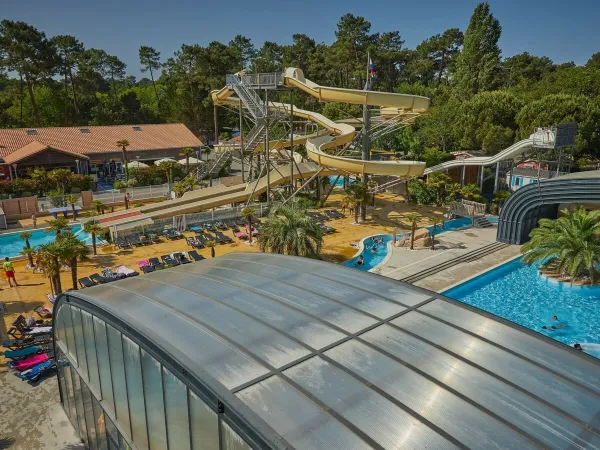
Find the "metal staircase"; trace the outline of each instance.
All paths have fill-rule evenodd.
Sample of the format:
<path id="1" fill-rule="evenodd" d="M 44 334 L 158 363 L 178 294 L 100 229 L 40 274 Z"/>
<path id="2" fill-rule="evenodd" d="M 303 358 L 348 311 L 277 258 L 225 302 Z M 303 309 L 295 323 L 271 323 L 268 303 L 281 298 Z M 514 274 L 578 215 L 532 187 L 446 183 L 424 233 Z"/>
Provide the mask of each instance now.
<path id="1" fill-rule="evenodd" d="M 266 122 L 262 121 L 256 125 L 244 139 L 243 146 L 243 152 L 245 153 L 252 152 L 264 139 L 267 133 L 267 127 Z"/>
<path id="2" fill-rule="evenodd" d="M 224 167 L 232 156 L 232 153 L 229 151 L 224 151 L 217 153 L 215 158 L 211 161 L 207 161 L 206 163 L 201 165 L 189 175 L 199 181 L 203 179 L 209 175 L 214 175 L 218 174 L 220 170 Z"/>
<path id="3" fill-rule="evenodd" d="M 267 112 L 262 104 L 262 100 L 251 86 L 244 82 L 244 78 L 234 74 L 232 75 L 227 75 L 227 83 L 236 93 L 248 110 L 253 118 L 256 120 L 265 118 Z"/>

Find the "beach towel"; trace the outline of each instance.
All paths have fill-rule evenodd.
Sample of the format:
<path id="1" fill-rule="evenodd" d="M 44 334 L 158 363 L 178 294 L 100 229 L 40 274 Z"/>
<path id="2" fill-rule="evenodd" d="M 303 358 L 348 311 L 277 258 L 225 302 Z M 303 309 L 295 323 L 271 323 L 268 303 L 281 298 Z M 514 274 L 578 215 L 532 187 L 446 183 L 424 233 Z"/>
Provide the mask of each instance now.
<path id="1" fill-rule="evenodd" d="M 32 346 L 27 348 L 16 350 L 10 350 L 5 352 L 4 355 L 7 358 L 11 359 L 18 358 L 22 358 L 29 355 L 34 355 L 39 351 L 39 347 L 37 346 Z"/>
<path id="2" fill-rule="evenodd" d="M 23 371 L 31 368 L 38 364 L 48 361 L 48 355 L 44 354 L 38 354 L 40 355 L 35 355 L 28 358 L 23 359 L 16 362 L 10 362 L 9 365 L 11 368 L 19 371 Z"/>
<path id="3" fill-rule="evenodd" d="M 30 330 L 24 331 L 23 334 L 28 335 L 34 334 L 51 333 L 52 331 L 52 327 L 50 326 L 45 326 L 41 327 L 37 327 L 33 328 Z"/>
<path id="4" fill-rule="evenodd" d="M 120 274 L 126 275 L 127 276 L 137 272 L 123 265 L 122 265 L 115 267 L 115 271 Z M 148 261 L 148 265 L 150 265 L 149 263 Z"/>
<path id="5" fill-rule="evenodd" d="M 19 378 L 30 381 L 35 379 L 41 375 L 41 374 L 53 366 L 53 362 L 49 361 L 45 361 L 32 367 L 32 368 L 24 371 L 18 374 Z"/>

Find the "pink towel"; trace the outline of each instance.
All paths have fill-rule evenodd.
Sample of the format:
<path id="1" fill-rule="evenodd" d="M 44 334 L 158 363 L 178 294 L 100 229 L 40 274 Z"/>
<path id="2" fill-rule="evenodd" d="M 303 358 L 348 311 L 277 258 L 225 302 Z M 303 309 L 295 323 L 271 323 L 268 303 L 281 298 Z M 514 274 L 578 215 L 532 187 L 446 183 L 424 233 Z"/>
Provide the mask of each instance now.
<path id="1" fill-rule="evenodd" d="M 13 363 L 9 363 L 9 366 L 14 369 L 21 371 L 26 370 L 36 365 L 44 362 L 48 360 L 47 354 L 41 354 L 26 358 Z"/>
<path id="2" fill-rule="evenodd" d="M 150 267 L 151 265 L 149 261 L 150 260 L 141 260 L 143 261 L 138 261 L 138 265 L 140 268 L 145 267 Z"/>

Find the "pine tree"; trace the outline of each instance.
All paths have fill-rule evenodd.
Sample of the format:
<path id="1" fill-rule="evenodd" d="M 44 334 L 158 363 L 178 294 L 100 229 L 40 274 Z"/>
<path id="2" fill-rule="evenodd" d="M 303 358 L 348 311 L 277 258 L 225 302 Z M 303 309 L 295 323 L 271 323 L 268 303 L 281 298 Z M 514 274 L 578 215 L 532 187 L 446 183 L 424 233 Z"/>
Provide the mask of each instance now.
<path id="1" fill-rule="evenodd" d="M 500 50 L 497 44 L 501 34 L 501 27 L 499 22 L 490 11 L 490 5 L 486 2 L 477 4 L 464 36 L 464 45 L 461 53 L 457 59 L 453 81 L 456 95 L 463 98 L 468 97 L 481 91 L 489 91 L 498 86 L 500 78 Z"/>

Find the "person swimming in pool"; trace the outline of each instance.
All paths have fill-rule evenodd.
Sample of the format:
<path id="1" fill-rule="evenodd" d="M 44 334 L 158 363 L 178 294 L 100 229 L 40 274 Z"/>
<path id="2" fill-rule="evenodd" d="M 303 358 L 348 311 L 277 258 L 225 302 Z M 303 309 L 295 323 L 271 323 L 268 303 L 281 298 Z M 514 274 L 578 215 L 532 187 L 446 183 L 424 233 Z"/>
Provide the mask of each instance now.
<path id="1" fill-rule="evenodd" d="M 583 347 L 579 343 L 575 343 L 573 346 L 576 350 L 581 351 L 583 351 Z"/>
<path id="2" fill-rule="evenodd" d="M 355 262 L 355 266 L 363 266 L 364 264 L 364 257 L 361 255 L 360 255 L 356 263 Z"/>
<path id="3" fill-rule="evenodd" d="M 546 326 L 547 325 L 542 326 L 542 329 L 547 329 L 545 330 L 551 331 L 564 328 L 568 326 L 564 323 L 557 323 L 559 324 Z M 553 321 L 558 322 L 559 319 L 558 319 L 557 315 L 553 315 L 552 320 Z"/>
<path id="4" fill-rule="evenodd" d="M 377 247 L 374 245 L 372 248 L 372 252 L 375 253 L 377 252 Z"/>

